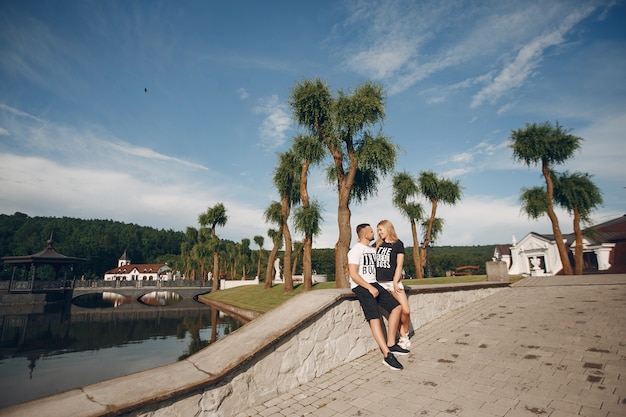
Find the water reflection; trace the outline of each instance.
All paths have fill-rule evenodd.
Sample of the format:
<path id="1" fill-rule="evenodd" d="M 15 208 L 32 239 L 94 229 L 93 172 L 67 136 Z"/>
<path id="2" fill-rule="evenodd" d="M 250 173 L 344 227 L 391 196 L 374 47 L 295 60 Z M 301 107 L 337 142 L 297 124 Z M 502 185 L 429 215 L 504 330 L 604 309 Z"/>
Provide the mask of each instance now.
<path id="1" fill-rule="evenodd" d="M 0 308 L 0 393 L 0 408 L 70 389 L 182 360 L 240 327 L 242 322 L 204 306 L 180 308 L 154 308 L 134 304 L 116 308 L 105 308 L 93 310 L 74 308 L 69 311 L 60 307 L 55 311 L 48 311 L 38 314 L 5 314 Z"/>
<path id="2" fill-rule="evenodd" d="M 145 305 L 154 306 L 170 306 L 182 301 L 183 297 L 175 292 L 167 291 L 155 291 L 144 295 L 137 300 Z"/>
<path id="3" fill-rule="evenodd" d="M 91 293 L 78 296 L 73 299 L 72 303 L 80 307 L 89 308 L 114 308 L 125 304 L 129 304 L 133 302 L 132 297 L 124 296 L 120 294 L 112 292 L 105 292 L 98 293 Z"/>

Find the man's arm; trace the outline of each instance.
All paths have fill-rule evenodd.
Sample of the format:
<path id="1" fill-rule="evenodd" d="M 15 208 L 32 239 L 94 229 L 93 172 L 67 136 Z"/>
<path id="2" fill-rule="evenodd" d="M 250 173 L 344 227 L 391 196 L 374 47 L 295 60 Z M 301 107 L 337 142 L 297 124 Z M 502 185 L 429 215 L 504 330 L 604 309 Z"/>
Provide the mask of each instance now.
<path id="1" fill-rule="evenodd" d="M 362 278 L 358 272 L 358 264 L 349 264 L 348 266 L 349 274 L 353 281 L 358 285 L 362 287 L 367 289 L 372 295 L 375 299 L 379 295 L 378 290 L 373 286 Z"/>

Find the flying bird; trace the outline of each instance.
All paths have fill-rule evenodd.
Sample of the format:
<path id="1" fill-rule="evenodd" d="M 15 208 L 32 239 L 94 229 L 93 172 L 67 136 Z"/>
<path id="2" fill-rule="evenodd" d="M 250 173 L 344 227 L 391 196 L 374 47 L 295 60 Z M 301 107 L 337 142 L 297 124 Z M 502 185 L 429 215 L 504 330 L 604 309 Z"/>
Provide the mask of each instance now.
<path id="1" fill-rule="evenodd" d="M 144 92 L 147 93 L 148 89 L 147 91 L 147 88 L 144 88 Z"/>

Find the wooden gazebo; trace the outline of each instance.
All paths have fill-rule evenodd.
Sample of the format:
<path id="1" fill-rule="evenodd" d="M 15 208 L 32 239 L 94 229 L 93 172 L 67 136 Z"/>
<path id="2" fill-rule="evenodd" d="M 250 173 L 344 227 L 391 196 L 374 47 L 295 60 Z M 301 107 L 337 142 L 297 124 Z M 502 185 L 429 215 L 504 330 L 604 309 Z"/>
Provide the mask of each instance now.
<path id="1" fill-rule="evenodd" d="M 85 262 L 89 261 L 84 258 L 66 256 L 57 252 L 53 247 L 53 239 L 51 234 L 50 238 L 47 242 L 47 246 L 42 250 L 32 255 L 20 256 L 8 256 L 1 258 L 4 263 L 13 265 L 13 269 L 9 288 L 9 292 L 33 292 L 35 280 L 38 266 L 44 265 L 48 265 L 52 266 L 55 272 L 54 286 L 58 289 L 66 288 L 67 284 L 67 267 L 63 278 L 58 277 L 63 266 L 69 267 L 72 272 L 77 263 Z M 24 277 L 27 285 L 20 285 L 14 288 L 15 275 L 19 266 L 24 266 Z M 61 278 L 64 285 L 60 285 Z"/>

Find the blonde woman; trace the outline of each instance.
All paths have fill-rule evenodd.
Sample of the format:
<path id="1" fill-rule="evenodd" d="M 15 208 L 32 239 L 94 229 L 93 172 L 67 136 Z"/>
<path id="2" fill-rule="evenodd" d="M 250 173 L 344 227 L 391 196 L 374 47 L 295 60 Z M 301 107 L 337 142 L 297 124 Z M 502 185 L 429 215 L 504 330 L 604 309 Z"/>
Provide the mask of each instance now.
<path id="1" fill-rule="evenodd" d="M 398 344 L 404 349 L 408 349 L 411 344 L 409 337 L 410 309 L 407 296 L 401 283 L 402 277 L 403 264 L 405 256 L 405 250 L 403 242 L 398 238 L 394 226 L 389 220 L 383 220 L 378 223 L 377 228 L 378 239 L 375 244 L 376 250 L 376 277 L 377 281 L 383 288 L 387 289 L 400 304 L 402 309 L 399 329 L 400 337 Z"/>

